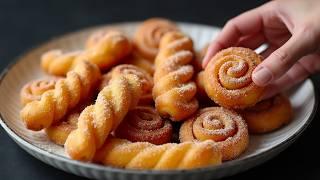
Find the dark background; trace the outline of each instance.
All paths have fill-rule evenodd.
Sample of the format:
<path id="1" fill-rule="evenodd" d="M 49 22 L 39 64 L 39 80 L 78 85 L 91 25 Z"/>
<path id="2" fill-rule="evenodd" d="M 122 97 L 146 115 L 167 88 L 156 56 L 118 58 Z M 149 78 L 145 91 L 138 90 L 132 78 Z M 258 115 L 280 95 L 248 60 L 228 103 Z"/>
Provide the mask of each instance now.
<path id="1" fill-rule="evenodd" d="M 243 1 L 217 0 L 204 1 L 196 0 L 188 1 L 160 0 L 162 1 L 145 0 L 133 1 L 113 0 L 109 1 L 87 0 L 68 0 L 64 1 L 54 0 L 30 0 L 26 1 L 18 0 L 0 0 L 0 68 L 1 70 L 16 57 L 27 50 L 48 40 L 58 35 L 96 25 L 117 22 L 143 20 L 150 17 L 157 16 L 166 17 L 178 21 L 201 23 L 211 25 L 223 26 L 226 21 L 244 11 L 258 6 L 267 1 L 260 0 L 247 0 Z M 295 143 L 277 157 L 262 165 L 228 179 L 242 178 L 251 179 L 278 179 L 282 178 L 289 179 L 320 179 L 320 151 L 317 144 L 319 135 L 317 133 L 320 129 L 319 116 L 319 110 L 311 125 Z M 15 179 L 82 179 L 49 166 L 32 157 L 16 145 L 6 134 L 2 128 L 0 128 L 0 180 Z M 314 83 L 319 85 L 320 79 L 319 77 L 312 77 Z"/>

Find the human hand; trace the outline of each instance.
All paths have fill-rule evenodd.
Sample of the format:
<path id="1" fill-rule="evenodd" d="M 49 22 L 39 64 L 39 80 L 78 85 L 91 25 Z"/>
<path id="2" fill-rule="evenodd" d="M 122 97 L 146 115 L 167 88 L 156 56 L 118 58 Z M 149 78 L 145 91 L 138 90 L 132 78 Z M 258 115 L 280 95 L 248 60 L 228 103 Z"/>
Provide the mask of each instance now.
<path id="1" fill-rule="evenodd" d="M 203 61 L 203 67 L 205 67 L 209 61 L 216 53 L 222 49 L 234 46 L 240 46 L 255 49 L 259 47 L 263 44 L 267 44 L 268 48 L 261 54 L 265 60 L 253 71 L 252 78 L 255 83 L 260 86 L 267 86 L 267 91 L 263 98 L 271 97 L 281 91 L 285 90 L 302 81 L 310 75 L 320 71 L 320 0 L 281 0 L 269 2 L 257 8 L 244 13 L 228 21 L 218 37 L 212 42 Z"/>

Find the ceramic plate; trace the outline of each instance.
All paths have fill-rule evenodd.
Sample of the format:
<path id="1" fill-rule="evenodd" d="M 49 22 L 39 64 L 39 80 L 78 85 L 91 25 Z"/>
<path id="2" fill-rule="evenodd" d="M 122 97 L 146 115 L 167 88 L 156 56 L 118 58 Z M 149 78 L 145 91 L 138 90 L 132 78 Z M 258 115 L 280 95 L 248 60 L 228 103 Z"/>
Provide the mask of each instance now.
<path id="1" fill-rule="evenodd" d="M 224 163 L 218 166 L 191 170 L 155 171 L 128 170 L 75 161 L 69 159 L 64 152 L 63 148 L 52 143 L 48 140 L 44 132 L 34 132 L 26 129 L 19 117 L 19 112 L 21 108 L 19 97 L 19 91 L 24 84 L 31 80 L 46 76 L 41 70 L 39 66 L 39 58 L 42 53 L 50 49 L 59 48 L 66 51 L 80 49 L 86 39 L 90 33 L 96 30 L 111 27 L 109 25 L 92 28 L 68 34 L 50 41 L 43 45 L 30 51 L 19 58 L 2 73 L 0 87 L 0 101 L 1 125 L 14 141 L 29 153 L 40 160 L 64 171 L 91 178 L 104 179 L 117 179 L 121 180 L 128 179 L 171 179 L 180 180 L 211 179 L 218 178 L 235 174 L 248 169 L 264 162 L 278 154 L 293 142 L 294 142 L 311 121 L 316 111 L 317 99 L 314 88 L 311 80 L 307 80 L 294 89 L 287 93 L 293 106 L 295 114 L 293 121 L 288 125 L 281 129 L 268 134 L 250 137 L 250 145 L 246 152 L 238 159 Z M 196 50 L 200 49 L 217 35 L 218 30 L 220 29 L 203 25 L 186 23 L 178 23 L 183 31 L 191 36 L 194 41 Z M 116 29 L 117 28 L 132 36 L 136 28 L 138 23 L 122 23 L 110 25 Z"/>

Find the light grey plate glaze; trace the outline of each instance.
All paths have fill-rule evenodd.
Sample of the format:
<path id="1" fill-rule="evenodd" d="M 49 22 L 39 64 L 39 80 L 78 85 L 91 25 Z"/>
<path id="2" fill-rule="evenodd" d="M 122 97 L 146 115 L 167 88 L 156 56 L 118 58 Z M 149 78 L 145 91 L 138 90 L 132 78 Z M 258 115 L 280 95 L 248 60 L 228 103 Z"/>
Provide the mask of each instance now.
<path id="1" fill-rule="evenodd" d="M 62 170 L 82 176 L 99 179 L 117 179 L 121 180 L 128 179 L 171 179 L 182 180 L 211 179 L 223 177 L 241 172 L 264 162 L 278 154 L 296 140 L 297 138 L 310 123 L 316 111 L 317 101 L 314 88 L 311 80 L 307 80 L 294 89 L 288 92 L 295 114 L 293 121 L 283 128 L 274 132 L 268 134 L 250 137 L 250 145 L 246 152 L 238 159 L 224 163 L 218 166 L 191 170 L 155 171 L 127 170 L 87 163 L 80 162 L 68 159 L 63 150 L 63 148 L 52 143 L 48 140 L 44 132 L 33 132 L 26 129 L 19 117 L 19 112 L 21 108 L 19 101 L 19 91 L 24 84 L 32 79 L 36 79 L 45 75 L 41 70 L 39 66 L 39 56 L 48 49 L 59 48 L 66 51 L 80 49 L 88 35 L 92 32 L 98 29 L 106 28 L 109 26 L 101 26 L 69 34 L 53 40 L 41 46 L 30 51 L 19 58 L 2 73 L 0 85 L 0 101 L 1 125 L 15 142 L 29 153 L 44 162 Z M 219 29 L 203 25 L 184 23 L 178 23 L 182 30 L 193 38 L 195 44 L 195 48 L 198 50 L 216 36 Z M 135 31 L 137 23 L 120 23 L 111 26 L 118 28 L 130 35 Z"/>

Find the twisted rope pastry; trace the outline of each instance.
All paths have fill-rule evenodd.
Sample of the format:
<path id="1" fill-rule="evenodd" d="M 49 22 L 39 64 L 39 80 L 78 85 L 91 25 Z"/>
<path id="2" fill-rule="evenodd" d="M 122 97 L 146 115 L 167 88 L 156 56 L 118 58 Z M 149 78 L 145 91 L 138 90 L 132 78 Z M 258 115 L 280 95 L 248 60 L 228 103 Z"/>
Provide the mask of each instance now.
<path id="1" fill-rule="evenodd" d="M 138 104 L 141 105 L 149 105 L 153 104 L 153 99 L 151 93 L 153 86 L 153 80 L 151 76 L 142 69 L 136 66 L 128 64 L 122 64 L 115 67 L 108 73 L 102 76 L 102 80 L 99 89 L 101 90 L 100 91 L 106 86 L 107 86 L 112 78 L 113 77 L 118 76 L 121 74 L 134 74 L 141 78 L 143 81 L 141 82 L 143 86 L 143 91 Z"/>
<path id="2" fill-rule="evenodd" d="M 155 61 L 155 69 L 154 80 L 155 84 L 153 90 L 153 96 L 156 108 L 160 115 L 164 117 L 170 117 L 174 121 L 179 121 L 184 119 L 194 113 L 198 107 L 198 102 L 195 96 L 197 91 L 196 84 L 192 81 L 194 70 L 191 64 L 193 57 L 192 48 L 193 50 L 193 44 L 191 39 L 185 35 L 179 32 L 169 32 L 162 37 L 160 44 L 160 50 Z"/>
<path id="3" fill-rule="evenodd" d="M 40 100 L 36 100 L 29 103 L 21 110 L 20 115 L 28 129 L 36 131 L 46 128 L 50 126 L 55 123 L 59 122 L 66 114 L 70 110 L 79 104 L 80 102 L 88 97 L 95 87 L 100 78 L 100 72 L 97 66 L 91 63 L 87 62 L 81 62 L 71 71 L 67 74 L 66 78 L 59 80 L 56 84 L 54 89 L 46 91 L 42 96 Z"/>
<path id="4" fill-rule="evenodd" d="M 233 47 L 221 51 L 214 56 L 210 61 L 205 70 L 205 89 L 209 97 L 221 106 L 229 108 L 241 109 L 255 105 L 263 94 L 264 88 L 257 86 L 252 80 L 252 73 L 253 71 L 261 61 L 260 56 L 250 49 L 238 47 Z"/>
<path id="5" fill-rule="evenodd" d="M 289 99 L 285 96 L 281 94 L 266 100 L 264 100 L 258 103 L 254 106 L 244 110 L 241 113 L 248 125 L 248 128 L 250 133 L 265 133 L 273 131 L 287 124 L 291 121 L 293 116 L 293 111 Z"/>
<path id="6" fill-rule="evenodd" d="M 75 67 L 78 62 L 83 61 L 88 61 L 95 64 L 102 70 L 107 69 L 120 62 L 121 59 L 126 56 L 131 52 L 131 43 L 126 36 L 121 33 L 117 31 L 109 31 L 103 35 L 99 38 L 100 39 L 90 43 L 90 47 L 82 51 L 73 52 L 64 54 L 61 50 L 51 50 L 44 54 L 41 58 L 41 66 L 44 70 L 50 74 L 62 76 L 66 75 L 68 71 Z M 96 36 L 94 33 L 92 36 Z"/>
<path id="7" fill-rule="evenodd" d="M 127 139 L 133 142 L 149 142 L 153 144 L 157 144 L 158 145 L 170 142 L 172 135 L 172 126 L 169 120 L 163 120 L 158 114 L 154 108 L 150 107 L 144 107 L 140 106 L 135 108 L 128 113 L 125 118 L 116 130 L 115 133 L 116 137 Z"/>
<path id="8" fill-rule="evenodd" d="M 221 153 L 211 141 L 197 142 L 188 142 L 177 144 L 171 143 L 160 145 L 155 145 L 145 142 L 137 142 L 133 143 L 126 140 L 114 138 L 108 138 L 106 142 L 103 146 L 97 153 L 93 161 L 116 167 L 131 169 L 151 169 L 158 170 L 181 169 L 190 169 L 216 165 L 221 164 Z"/>
<path id="9" fill-rule="evenodd" d="M 102 89 L 99 94 L 94 105 L 89 106 L 82 111 L 78 120 L 77 129 L 71 132 L 66 141 L 65 144 L 66 151 L 72 159 L 86 161 L 90 161 L 93 157 L 97 149 L 101 147 L 112 130 L 115 130 L 124 118 L 128 111 L 136 106 L 146 85 L 153 82 L 147 82 L 148 80 L 142 70 L 141 71 L 130 69 L 125 69 L 124 66 L 119 66 L 111 71 L 116 74 L 122 72 L 117 76 L 112 76 L 109 84 Z"/>
<path id="10" fill-rule="evenodd" d="M 23 106 L 29 103 L 30 102 L 37 100 L 40 100 L 42 94 L 49 90 L 54 89 L 56 83 L 58 79 L 57 78 L 54 78 L 50 79 L 42 79 L 31 81 L 24 85 L 20 92 L 20 97 L 21 103 Z"/>
<path id="11" fill-rule="evenodd" d="M 134 36 L 134 43 L 135 45 L 137 50 L 141 56 L 145 58 L 153 61 L 156 56 L 157 55 L 159 46 L 160 40 L 165 33 L 173 31 L 178 31 L 178 27 L 172 22 L 169 20 L 161 18 L 152 18 L 143 22 L 138 28 Z"/>
<path id="12" fill-rule="evenodd" d="M 179 137 L 181 142 L 192 141 L 196 141 L 213 140 L 220 150 L 222 154 L 222 158 L 224 161 L 233 159 L 237 157 L 246 150 L 249 142 L 249 138 L 247 126 L 244 120 L 238 114 L 233 111 L 226 109 L 222 107 L 211 107 L 199 110 L 199 112 L 188 120 L 184 122 L 180 128 Z"/>

